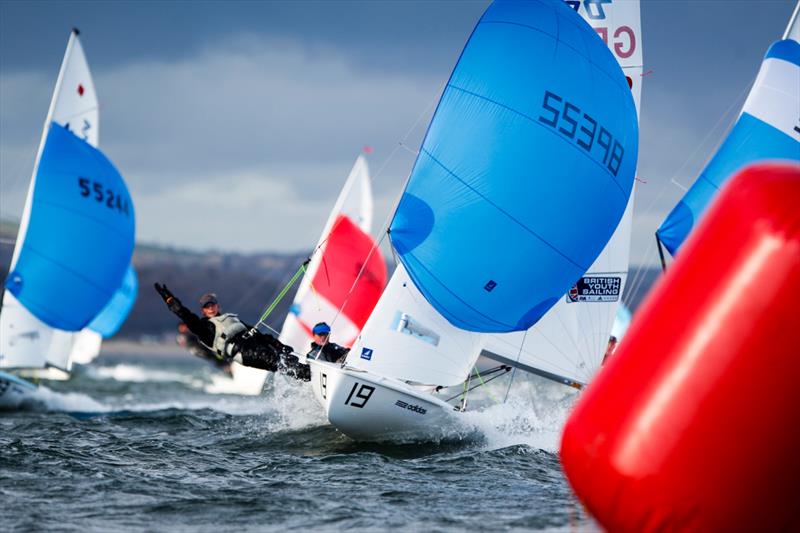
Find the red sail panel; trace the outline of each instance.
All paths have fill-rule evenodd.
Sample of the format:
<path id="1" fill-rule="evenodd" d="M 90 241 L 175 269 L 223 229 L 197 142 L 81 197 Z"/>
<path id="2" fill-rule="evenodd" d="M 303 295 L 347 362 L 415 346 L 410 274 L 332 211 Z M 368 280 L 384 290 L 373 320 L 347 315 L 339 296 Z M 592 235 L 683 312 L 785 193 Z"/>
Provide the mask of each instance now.
<path id="1" fill-rule="evenodd" d="M 340 215 L 336 220 L 326 242 L 321 263 L 312 281 L 313 289 L 333 305 L 340 308 L 344 307 L 342 311 L 359 329 L 363 327 L 377 302 L 387 282 L 387 271 L 384 259 L 377 246 L 370 256 L 375 243 L 372 238 L 361 230 L 349 217 Z M 361 271 L 366 260 L 366 267 Z"/>

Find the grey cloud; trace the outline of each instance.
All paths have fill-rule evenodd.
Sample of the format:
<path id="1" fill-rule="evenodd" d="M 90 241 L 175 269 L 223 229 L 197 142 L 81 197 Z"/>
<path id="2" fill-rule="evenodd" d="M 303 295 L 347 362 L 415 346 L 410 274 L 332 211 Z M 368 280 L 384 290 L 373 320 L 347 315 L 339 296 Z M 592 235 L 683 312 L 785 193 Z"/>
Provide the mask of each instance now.
<path id="1" fill-rule="evenodd" d="M 153 4 L 119 3 L 77 5 L 87 17 L 84 44 L 95 75 L 102 108 L 101 145 L 126 176 L 138 204 L 140 238 L 198 248 L 267 249 L 300 249 L 311 247 L 358 150 L 366 144 L 376 148 L 371 160 L 375 181 L 379 210 L 389 210 L 411 166 L 437 97 L 484 3 L 315 3 L 312 10 L 284 3 L 233 3 L 229 9 L 208 1 L 191 14 L 182 3 Z M 753 80 L 766 47 L 782 33 L 794 4 L 793 0 L 761 2 L 644 1 L 642 5 L 646 78 L 643 85 L 639 171 L 647 183 L 638 185 L 632 258 L 644 257 L 659 223 L 682 194 L 670 178 L 687 185 L 694 180 L 738 111 L 742 90 Z M 62 22 L 18 15 L 35 7 L 2 4 L 0 100 L 0 204 L 4 216 L 18 214 L 66 35 Z M 120 21 L 126 17 L 128 26 L 142 25 L 152 17 L 148 42 Z M 47 42 L 25 53 L 26 32 Z M 197 231 L 207 223 L 210 211 L 219 222 L 207 231 Z M 20 38 L 20 46 L 7 46 L 11 38 Z M 398 141 L 405 138 L 408 149 L 398 149 Z M 17 52 L 27 59 L 8 61 Z M 376 226 L 387 214 L 377 212 Z M 226 200 L 213 202 L 224 191 Z"/>

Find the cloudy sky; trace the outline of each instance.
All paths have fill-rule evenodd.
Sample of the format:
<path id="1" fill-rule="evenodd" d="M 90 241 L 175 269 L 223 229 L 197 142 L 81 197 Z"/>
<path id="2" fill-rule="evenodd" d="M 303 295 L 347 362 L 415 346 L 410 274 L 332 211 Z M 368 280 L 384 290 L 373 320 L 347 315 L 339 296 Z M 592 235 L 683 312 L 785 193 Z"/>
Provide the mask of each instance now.
<path id="1" fill-rule="evenodd" d="M 136 205 L 138 241 L 199 249 L 297 251 L 312 247 L 354 159 L 365 145 L 374 148 L 369 158 L 376 197 L 376 226 L 382 225 L 401 189 L 440 93 L 473 26 L 488 3 L 484 1 L 265 2 L 55 1 L 28 2 L 0 0 L 0 217 L 18 219 L 53 87 L 71 27 L 78 26 L 100 100 L 100 146 L 126 178 Z M 688 184 L 692 182 L 737 115 L 769 44 L 782 35 L 796 0 L 642 0 L 645 81 L 643 86 L 639 175 L 632 258 L 635 263 L 655 263 L 653 232 Z"/>

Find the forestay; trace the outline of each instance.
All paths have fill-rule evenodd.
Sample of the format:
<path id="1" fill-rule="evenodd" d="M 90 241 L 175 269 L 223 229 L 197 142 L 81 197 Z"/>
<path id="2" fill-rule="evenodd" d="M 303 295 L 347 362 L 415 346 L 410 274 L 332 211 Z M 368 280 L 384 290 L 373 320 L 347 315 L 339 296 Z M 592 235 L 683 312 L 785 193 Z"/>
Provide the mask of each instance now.
<path id="1" fill-rule="evenodd" d="M 624 214 L 632 188 L 638 148 L 638 130 L 635 107 L 629 86 L 613 56 L 586 23 L 563 2 L 496 2 L 489 7 L 477 25 L 443 93 L 391 226 L 391 240 L 414 283 L 432 306 L 454 326 L 475 332 L 506 332 L 527 329 L 544 315 L 594 263 Z"/>
<path id="2" fill-rule="evenodd" d="M 772 44 L 767 52 L 755 81 L 736 123 L 719 149 L 690 189 L 673 209 L 657 231 L 658 238 L 674 256 L 721 187 L 739 170 L 748 164 L 764 160 L 787 160 L 800 162 L 800 46 L 796 20 L 790 26 L 786 38 Z"/>

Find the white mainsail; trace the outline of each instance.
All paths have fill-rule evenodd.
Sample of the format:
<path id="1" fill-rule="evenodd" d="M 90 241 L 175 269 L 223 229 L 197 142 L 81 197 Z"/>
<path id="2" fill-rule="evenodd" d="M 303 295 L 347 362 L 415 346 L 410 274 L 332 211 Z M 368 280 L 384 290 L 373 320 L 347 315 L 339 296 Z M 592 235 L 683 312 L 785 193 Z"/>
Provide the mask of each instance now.
<path id="1" fill-rule="evenodd" d="M 398 264 L 387 287 L 348 356 L 345 363 L 348 367 L 421 385 L 451 386 L 460 384 L 473 366 L 485 340 L 485 335 L 462 330 L 452 325 L 430 305 L 411 280 L 402 264 Z"/>
<path id="2" fill-rule="evenodd" d="M 39 164 L 50 124 L 54 122 L 66 127 L 93 146 L 98 144 L 99 113 L 95 89 L 85 56 L 76 30 L 72 31 L 69 39 L 45 122 L 23 211 L 9 271 L 14 269 L 27 232 Z M 3 295 L 2 311 L 0 315 L 0 368 L 32 368 L 50 366 L 69 371 L 71 366 L 69 358 L 73 341 L 73 333 L 56 330 L 46 325 L 24 308 L 7 289 Z"/>

